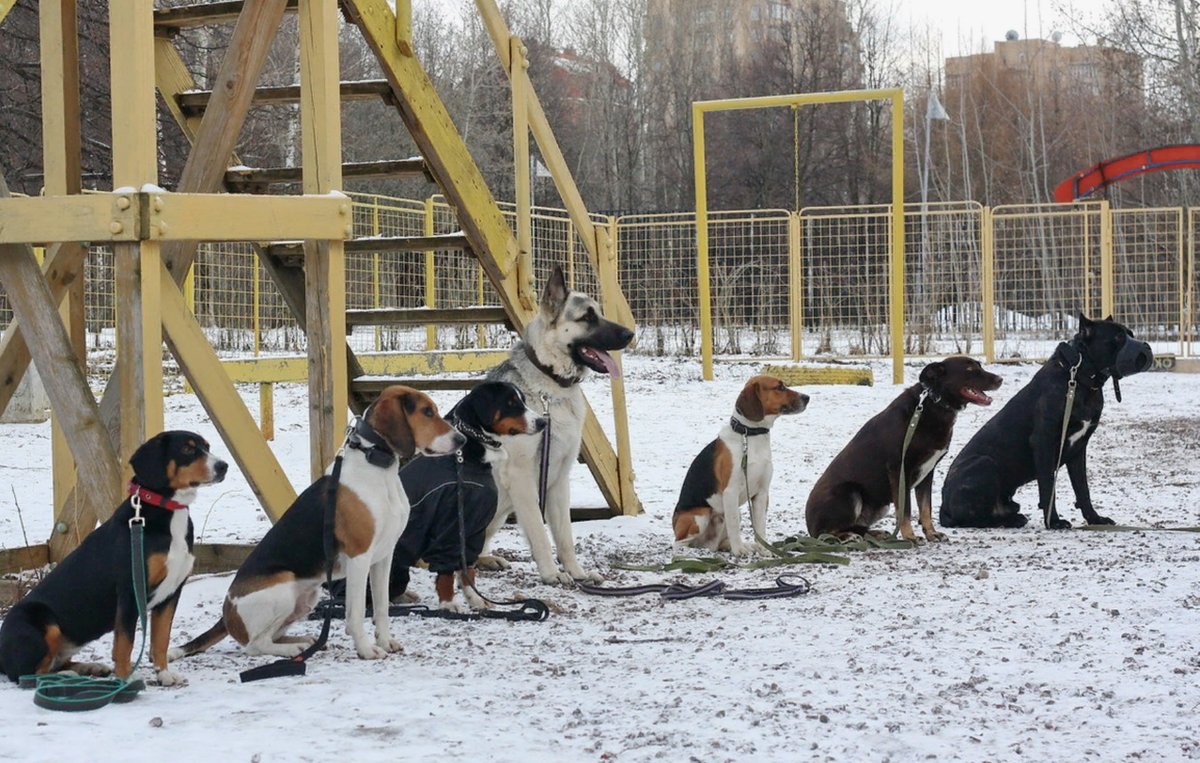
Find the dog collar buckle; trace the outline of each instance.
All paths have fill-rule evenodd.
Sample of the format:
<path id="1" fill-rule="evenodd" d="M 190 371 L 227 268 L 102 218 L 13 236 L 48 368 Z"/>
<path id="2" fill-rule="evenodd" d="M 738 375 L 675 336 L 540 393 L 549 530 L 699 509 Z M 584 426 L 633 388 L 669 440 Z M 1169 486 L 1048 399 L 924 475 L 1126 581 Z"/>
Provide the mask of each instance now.
<path id="1" fill-rule="evenodd" d="M 140 513 L 142 504 L 145 503 L 172 511 L 186 509 L 188 505 L 169 499 L 140 485 L 135 481 L 131 480 L 128 486 L 128 491 L 131 497 L 131 503 L 135 512 L 135 518 L 141 520 Z"/>
<path id="2" fill-rule="evenodd" d="M 736 416 L 730 418 L 730 425 L 734 432 L 742 436 L 744 444 L 746 437 L 763 435 L 769 433 L 770 429 L 766 427 L 750 427 L 738 420 Z"/>

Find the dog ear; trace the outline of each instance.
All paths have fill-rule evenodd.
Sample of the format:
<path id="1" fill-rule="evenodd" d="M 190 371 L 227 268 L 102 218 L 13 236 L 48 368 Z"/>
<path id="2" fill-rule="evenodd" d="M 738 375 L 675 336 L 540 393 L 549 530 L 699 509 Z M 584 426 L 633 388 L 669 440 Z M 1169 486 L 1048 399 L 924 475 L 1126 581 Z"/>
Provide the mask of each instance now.
<path id="1" fill-rule="evenodd" d="M 166 486 L 167 482 L 167 470 L 169 459 L 168 451 L 170 443 L 170 436 L 165 432 L 161 432 L 141 445 L 130 458 L 130 464 L 133 469 L 135 478 L 139 484 L 149 488 Z"/>
<path id="2" fill-rule="evenodd" d="M 749 421 L 761 421 L 764 416 L 764 409 L 759 396 L 759 385 L 757 381 L 752 381 L 747 384 L 739 395 L 734 409 Z"/>
<path id="3" fill-rule="evenodd" d="M 1112 313 L 1105 318 L 1103 319 L 1106 321 L 1112 322 L 1114 319 Z"/>
<path id="4" fill-rule="evenodd" d="M 928 388 L 932 388 L 947 375 L 947 370 L 944 362 L 936 362 L 928 365 L 922 370 L 919 379 L 922 384 Z"/>
<path id="5" fill-rule="evenodd" d="M 416 445 L 409 417 L 416 411 L 416 400 L 411 392 L 407 392 L 379 398 L 364 412 L 364 417 L 375 431 L 386 441 L 389 446 L 403 458 L 411 458 L 415 452 Z"/>
<path id="6" fill-rule="evenodd" d="M 555 265 L 551 276 L 544 289 L 540 305 L 543 310 L 551 317 L 557 317 L 564 308 L 568 292 L 561 266 Z"/>
<path id="7" fill-rule="evenodd" d="M 1082 338 L 1090 338 L 1094 333 L 1095 322 L 1089 319 L 1081 311 L 1079 315 L 1079 327 L 1078 332 Z"/>

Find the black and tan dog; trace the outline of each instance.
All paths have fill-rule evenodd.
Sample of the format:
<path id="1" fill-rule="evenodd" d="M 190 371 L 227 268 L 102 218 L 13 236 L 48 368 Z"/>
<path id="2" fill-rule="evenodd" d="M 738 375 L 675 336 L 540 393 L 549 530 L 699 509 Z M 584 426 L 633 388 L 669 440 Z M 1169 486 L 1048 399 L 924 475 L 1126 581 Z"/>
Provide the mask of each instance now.
<path id="1" fill-rule="evenodd" d="M 429 456 L 450 453 L 461 447 L 466 439 L 439 416 L 435 405 L 425 394 L 405 386 L 390 386 L 367 409 L 348 438 L 337 489 L 333 534 L 337 552 L 333 572 L 334 579 L 346 578 L 346 629 L 361 659 L 379 659 L 401 648 L 391 637 L 388 613 L 388 581 L 394 547 L 409 518 L 409 503 L 399 479 L 396 454 L 409 459 L 418 451 Z M 316 640 L 313 636 L 289 637 L 285 633 L 294 622 L 304 620 L 315 606 L 325 577 L 324 516 L 332 485 L 332 467 L 302 493 L 253 550 L 237 572 L 225 599 L 222 617 L 212 628 L 183 646 L 170 650 L 171 659 L 197 654 L 230 635 L 251 654 L 294 657 Z M 376 640 L 368 640 L 364 625 L 368 575 L 371 582 Z"/>
<path id="2" fill-rule="evenodd" d="M 407 590 L 411 569 L 420 559 L 436 577 L 436 590 L 441 610 L 464 611 L 454 600 L 454 581 L 456 573 L 468 604 L 477 609 L 487 605 L 473 589 L 473 568 L 483 547 L 486 529 L 497 511 L 498 491 L 492 472 L 493 466 L 507 459 L 506 441 L 544 431 L 547 421 L 528 407 L 521 391 L 507 382 L 485 381 L 473 388 L 445 417 L 467 439 L 461 450 L 448 456 L 415 458 L 400 469 L 400 478 L 411 503 L 410 517 L 393 555 L 389 596 L 394 600 Z"/>
<path id="3" fill-rule="evenodd" d="M 195 498 L 198 487 L 224 480 L 228 464 L 210 455 L 208 443 L 195 432 L 166 431 L 148 440 L 130 457 L 135 479 L 130 483 L 130 497 L 11 610 L 0 628 L 0 671 L 14 682 L 24 675 L 70 670 L 80 674 L 129 676 L 136 627 L 139 616 L 132 575 L 130 519 L 135 516 L 135 503 L 145 521 L 143 539 L 150 628 L 150 650 L 158 682 L 164 686 L 182 683 L 182 678 L 167 668 L 171 624 L 182 587 L 192 568 L 193 528 L 188 506 Z M 70 661 L 82 646 L 114 631 L 113 656 L 114 667 Z"/>
<path id="4" fill-rule="evenodd" d="M 1134 339 L 1131 331 L 1110 318 L 1095 322 L 1080 314 L 1078 332 L 1070 342 L 1060 343 L 1053 356 L 1017 394 L 977 432 L 953 461 L 943 486 L 940 520 L 947 527 L 1023 527 L 1028 520 L 1012 497 L 1018 488 L 1034 479 L 1038 480 L 1039 506 L 1046 526 L 1052 529 L 1070 529 L 1070 522 L 1061 518 L 1051 503 L 1057 469 L 1065 463 L 1078 508 L 1088 524 L 1113 524 L 1112 520 L 1098 514 L 1092 504 L 1086 470 L 1086 448 L 1099 423 L 1104 404 L 1103 387 L 1111 377 L 1118 403 L 1121 399 L 1117 379 L 1149 369 L 1154 359 L 1148 344 Z M 1076 391 L 1064 441 L 1062 433 L 1071 368 L 1076 368 Z"/>
<path id="5" fill-rule="evenodd" d="M 905 390 L 885 410 L 868 421 L 834 459 L 816 483 L 807 501 L 806 517 L 809 536 L 833 534 L 843 539 L 864 534 L 899 500 L 899 480 L 904 438 L 923 393 L 924 407 L 907 451 L 903 454 L 906 506 L 912 505 L 908 491 L 914 488 L 924 537 L 931 541 L 946 540 L 934 527 L 932 519 L 932 486 L 934 469 L 949 447 L 957 414 L 969 404 L 988 405 L 993 401 L 985 393 L 1001 386 L 1001 377 L 985 371 L 977 360 L 960 356 L 929 364 L 921 371 L 919 383 Z M 902 522 L 898 516 L 899 533 L 907 540 L 919 542 L 911 527 L 911 511 L 906 511 Z M 881 531 L 870 531 L 877 535 L 887 535 Z"/>

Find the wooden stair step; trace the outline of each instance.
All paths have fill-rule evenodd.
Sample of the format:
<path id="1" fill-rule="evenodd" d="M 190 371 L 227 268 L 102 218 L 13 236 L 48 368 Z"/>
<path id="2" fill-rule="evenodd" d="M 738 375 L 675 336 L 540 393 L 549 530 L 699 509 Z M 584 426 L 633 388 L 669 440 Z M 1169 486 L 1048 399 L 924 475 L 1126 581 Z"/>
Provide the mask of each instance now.
<path id="1" fill-rule="evenodd" d="M 239 168 L 227 170 L 225 174 L 225 185 L 233 192 L 265 193 L 269 186 L 277 184 L 302 183 L 302 167 L 282 167 L 280 168 Z M 432 176 L 423 159 L 418 157 L 410 159 L 347 163 L 342 166 L 342 180 L 391 178 L 404 177 L 410 178 L 423 177 L 429 182 L 433 182 Z"/>
<path id="2" fill-rule="evenodd" d="M 340 83 L 341 100 L 345 102 L 381 98 L 388 102 L 392 97 L 392 89 L 387 80 L 365 80 Z M 301 91 L 300 85 L 265 87 L 255 89 L 252 105 L 269 105 L 299 103 Z M 192 117 L 201 115 L 207 107 L 212 95 L 212 91 L 194 90 L 181 93 L 177 96 L 178 105 L 185 115 Z"/>
<path id="3" fill-rule="evenodd" d="M 442 250 L 459 250 L 469 248 L 465 234 L 459 233 L 430 236 L 402 237 L 366 237 L 344 241 L 344 249 L 346 253 L 420 252 Z M 281 262 L 292 267 L 302 266 L 304 258 L 303 242 L 299 241 L 275 242 L 266 247 L 267 251 Z"/>
<path id="4" fill-rule="evenodd" d="M 472 389 L 484 379 L 480 376 L 475 377 L 454 377 L 450 378 L 428 377 L 402 378 L 377 378 L 355 379 L 350 381 L 350 390 L 365 399 L 374 399 L 385 389 L 394 385 L 401 385 L 424 391 L 433 390 L 455 390 L 468 391 Z"/>
<path id="5" fill-rule="evenodd" d="M 443 324 L 510 324 L 510 320 L 504 308 L 499 306 L 470 306 L 459 308 L 391 308 L 346 310 L 346 325 L 348 330 L 356 326 L 389 326 Z"/>
<path id="6" fill-rule="evenodd" d="M 181 29 L 220 23 L 231 23 L 236 21 L 244 6 L 244 0 L 223 0 L 219 2 L 198 3 L 154 10 L 154 27 L 160 34 L 173 32 Z M 286 11 L 295 12 L 299 4 L 299 0 L 287 0 Z"/>

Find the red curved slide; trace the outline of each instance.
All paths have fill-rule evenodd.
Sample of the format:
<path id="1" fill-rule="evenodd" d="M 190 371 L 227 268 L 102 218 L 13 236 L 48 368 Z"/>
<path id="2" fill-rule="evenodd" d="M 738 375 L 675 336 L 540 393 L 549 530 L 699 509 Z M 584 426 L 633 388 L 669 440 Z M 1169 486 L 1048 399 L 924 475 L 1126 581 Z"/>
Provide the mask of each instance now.
<path id="1" fill-rule="evenodd" d="M 1095 191 L 1115 182 L 1144 173 L 1165 170 L 1194 168 L 1200 170 L 1200 145 L 1186 144 L 1156 148 L 1101 162 L 1071 177 L 1058 185 L 1054 192 L 1055 202 L 1066 203 L 1086 197 Z"/>

